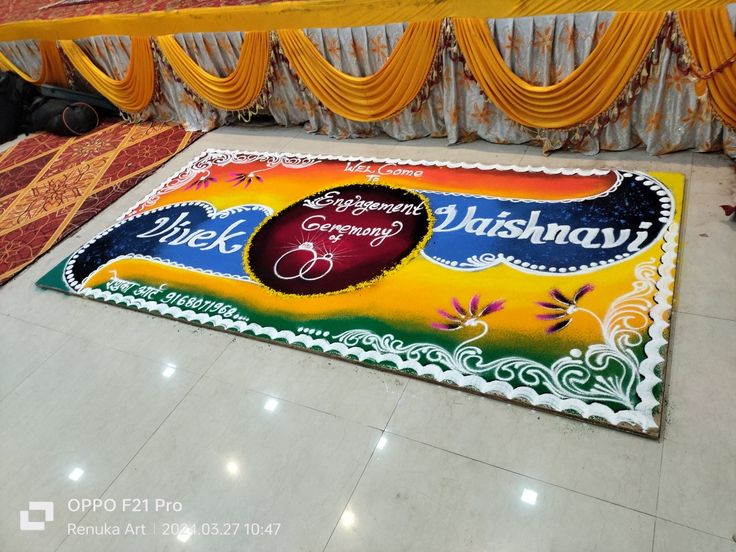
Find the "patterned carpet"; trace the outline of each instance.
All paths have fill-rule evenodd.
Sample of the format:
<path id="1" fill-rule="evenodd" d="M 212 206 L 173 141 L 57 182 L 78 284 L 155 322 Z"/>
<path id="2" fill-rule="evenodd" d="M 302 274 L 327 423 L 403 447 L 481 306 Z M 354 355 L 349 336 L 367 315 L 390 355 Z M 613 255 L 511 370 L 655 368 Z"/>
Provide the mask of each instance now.
<path id="1" fill-rule="evenodd" d="M 160 165 L 198 138 L 202 134 L 187 132 L 181 128 L 151 123 L 134 125 L 118 122 L 107 122 L 93 132 L 82 137 L 68 138 L 41 133 L 30 136 L 0 154 L 0 286 L 29 264 L 156 170 Z"/>

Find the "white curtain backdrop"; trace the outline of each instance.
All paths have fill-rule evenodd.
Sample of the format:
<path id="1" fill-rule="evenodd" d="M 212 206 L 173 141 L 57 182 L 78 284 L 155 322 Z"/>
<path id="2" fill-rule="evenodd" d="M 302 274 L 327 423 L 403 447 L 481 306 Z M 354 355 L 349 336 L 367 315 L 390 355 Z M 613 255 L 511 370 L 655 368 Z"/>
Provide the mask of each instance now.
<path id="1" fill-rule="evenodd" d="M 392 118 L 376 123 L 353 122 L 322 108 L 312 93 L 302 87 L 283 56 L 275 56 L 271 79 L 272 89 L 267 110 L 280 125 L 304 125 L 305 130 L 339 138 L 365 137 L 384 133 L 398 140 L 408 140 L 427 136 L 446 137 L 449 144 L 481 139 L 497 143 L 535 143 L 548 152 L 563 147 L 567 137 L 566 132 L 524 128 L 511 120 L 487 100 L 457 55 L 445 49 L 441 57 L 440 74 L 423 102 L 416 102 Z M 677 71 L 674 54 L 662 47 L 659 60 L 642 92 L 616 122 L 608 125 L 599 137 L 586 140 L 576 148 L 591 155 L 601 150 L 622 150 L 643 145 L 652 155 L 693 148 L 697 151 L 723 151 L 736 158 L 736 132 L 720 123 L 706 98 L 697 98 L 694 82 Z M 511 69 L 529 83 L 547 85 L 563 79 L 587 57 L 605 31 L 613 16 L 608 12 L 509 19 L 488 20 L 488 24 L 497 46 Z M 331 64 L 341 71 L 356 76 L 370 75 L 380 68 L 403 34 L 406 25 L 394 24 L 381 26 L 332 29 L 306 29 L 307 36 Z M 192 130 L 209 130 L 238 120 L 237 114 L 215 108 L 189 91 L 155 49 L 158 79 L 155 100 L 138 118 L 151 118 L 179 123 Z M 243 38 L 242 32 L 181 34 L 176 38 L 197 63 L 211 73 L 224 76 L 233 70 L 237 62 Z M 130 41 L 127 37 L 101 36 L 77 41 L 108 75 L 121 79 L 128 64 Z M 40 73 L 40 61 L 35 41 L 0 42 L 0 50 L 31 76 Z M 736 28 L 736 3 L 728 6 L 732 24 Z M 84 87 L 83 79 L 76 73 L 73 85 Z"/>

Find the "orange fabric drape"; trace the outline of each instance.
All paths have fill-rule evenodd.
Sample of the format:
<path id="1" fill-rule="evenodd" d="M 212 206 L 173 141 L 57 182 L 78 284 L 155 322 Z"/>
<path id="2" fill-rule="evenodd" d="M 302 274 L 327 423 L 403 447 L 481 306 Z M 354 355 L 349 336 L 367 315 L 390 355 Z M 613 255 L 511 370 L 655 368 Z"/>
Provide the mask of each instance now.
<path id="1" fill-rule="evenodd" d="M 66 85 L 67 80 L 62 59 L 56 44 L 54 41 L 40 40 L 38 44 L 41 61 L 41 68 L 39 76 L 34 78 L 29 75 L 16 66 L 10 59 L 0 52 L 0 68 L 4 70 L 13 72 L 17 74 L 25 80 L 34 85 L 45 84 L 51 84 L 61 86 Z"/>
<path id="2" fill-rule="evenodd" d="M 216 107 L 229 110 L 239 110 L 250 106 L 259 96 L 265 82 L 269 60 L 269 38 L 267 32 L 254 32 L 245 34 L 237 65 L 231 74 L 223 78 L 212 75 L 197 65 L 179 44 L 173 35 L 161 36 L 156 39 L 165 57 L 179 77 L 196 93 Z"/>
<path id="3" fill-rule="evenodd" d="M 442 0 L 302 0 L 250 2 L 246 5 L 228 5 L 152 11 L 142 8 L 142 4 L 163 4 L 163 1 L 155 2 L 136 1 L 118 2 L 124 5 L 118 10 L 108 10 L 122 13 L 99 13 L 78 17 L 57 17 L 0 23 L 0 41 L 22 40 L 41 35 L 48 39 L 75 39 L 103 35 L 146 35 L 151 36 L 186 33 L 241 31 L 245 32 L 284 29 L 358 27 L 404 22 L 409 23 L 455 17 L 470 18 L 508 18 L 604 11 L 662 11 L 701 8 L 725 5 L 731 0 Z M 3 4 L 20 3 L 24 0 L 6 0 Z M 183 6 L 200 2 L 178 2 Z M 30 5 L 38 5 L 41 0 L 34 0 Z M 226 4 L 246 3 L 230 1 Z"/>
<path id="4" fill-rule="evenodd" d="M 334 68 L 320 53 L 301 30 L 279 30 L 278 34 L 282 48 L 290 64 L 301 80 L 326 108 L 335 113 L 355 121 L 369 122 L 389 118 L 405 108 L 419 93 L 428 76 L 438 46 L 441 24 L 440 20 L 410 24 L 394 50 L 380 69 L 372 75 L 364 77 L 350 76 Z"/>
<path id="5" fill-rule="evenodd" d="M 700 68 L 706 73 L 716 68 L 730 57 L 736 54 L 736 40 L 727 11 L 725 7 L 683 11 L 678 13 L 679 22 L 691 52 Z M 712 106 L 726 124 L 732 127 L 736 127 L 736 64 L 731 64 L 712 77 L 706 80 Z"/>
<path id="6" fill-rule="evenodd" d="M 665 18 L 665 13 L 623 13 L 617 13 L 601 40 L 584 62 L 562 81 L 551 86 L 537 86 L 527 83 L 509 69 L 497 49 L 485 19 L 453 19 L 458 43 L 474 77 L 487 97 L 509 117 L 522 125 L 543 128 L 567 128 L 585 123 L 610 107 L 632 78 L 652 46 Z"/>
<path id="7" fill-rule="evenodd" d="M 110 77 L 100 70 L 78 45 L 70 40 L 63 40 L 59 43 L 70 61 L 85 79 L 99 92 L 119 108 L 124 111 L 133 113 L 142 111 L 151 101 L 154 90 L 155 78 L 153 57 L 149 37 L 131 37 L 131 49 L 129 66 L 123 79 L 119 80 Z"/>

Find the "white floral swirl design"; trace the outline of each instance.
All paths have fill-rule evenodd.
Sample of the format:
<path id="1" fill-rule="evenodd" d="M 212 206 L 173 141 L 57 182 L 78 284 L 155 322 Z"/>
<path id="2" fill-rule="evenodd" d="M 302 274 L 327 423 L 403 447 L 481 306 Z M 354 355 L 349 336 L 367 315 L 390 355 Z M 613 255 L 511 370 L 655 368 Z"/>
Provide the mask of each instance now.
<path id="1" fill-rule="evenodd" d="M 629 356 L 602 344 L 589 346 L 582 358 L 563 357 L 548 367 L 540 363 L 521 357 L 509 357 L 484 365 L 484 372 L 473 372 L 481 374 L 492 373 L 496 380 L 510 382 L 517 379 L 524 385 L 531 387 L 543 386 L 558 397 L 577 399 L 585 401 L 615 403 L 632 410 L 635 406 L 630 396 L 638 383 L 638 372 L 636 364 L 631 362 Z M 603 376 L 603 372 L 614 371 L 614 375 Z"/>
<path id="2" fill-rule="evenodd" d="M 671 306 L 679 225 L 673 224 L 666 233 L 653 307 L 650 312 L 652 322 L 647 331 L 651 339 L 644 345 L 645 355 L 638 368 L 636 393 L 638 400 L 634 408 L 614 410 L 606 403 L 559 396 L 553 392 L 539 392 L 533 387 L 526 385 L 513 386 L 506 381 L 498 380 L 489 381 L 475 374 L 465 374 L 448 368 L 456 359 L 452 353 L 434 344 L 406 344 L 391 335 L 380 336 L 365 330 L 354 330 L 342 333 L 340 338 L 324 333 L 322 337 L 300 328 L 297 332 L 259 324 L 255 321 L 231 319 L 181 308 L 141 297 L 133 297 L 102 289 L 82 289 L 78 294 L 101 300 L 202 325 L 209 325 L 240 333 L 311 349 L 315 349 L 347 359 L 403 370 L 410 370 L 417 375 L 441 382 L 447 382 L 462 388 L 472 388 L 482 393 L 549 409 L 557 412 L 568 411 L 587 419 L 594 417 L 605 420 L 613 426 L 626 425 L 647 433 L 656 432 L 658 424 L 654 417 L 654 409 L 660 405 L 652 390 L 661 380 L 656 372 L 664 361 L 663 348 L 667 343 L 665 332 L 669 325 L 668 313 Z M 587 373 L 576 373 L 572 364 L 564 371 L 558 370 L 556 379 L 562 382 L 568 396 L 570 387 L 580 387 Z M 611 386 L 606 380 L 595 380 L 588 391 Z M 593 365 L 595 348 L 591 347 L 587 363 Z M 507 370 L 514 370 L 514 361 L 507 359 Z M 638 274 L 649 277 L 653 274 L 646 268 Z M 466 350 L 472 353 L 474 349 L 466 339 Z M 582 352 L 571 351 L 572 357 L 582 356 Z M 533 381 L 533 372 L 528 372 L 527 381 Z M 634 294 L 643 293 L 636 284 Z M 626 395 L 615 389 L 613 394 Z M 483 308 L 477 316 L 485 316 Z M 521 358 L 522 363 L 529 363 L 528 359 Z"/>
<path id="3" fill-rule="evenodd" d="M 552 175 L 576 175 L 585 176 L 609 174 L 610 170 L 587 169 L 550 169 L 542 167 L 491 165 L 476 163 L 457 163 L 434 161 L 424 161 L 346 156 L 314 155 L 307 154 L 263 152 L 254 152 L 208 148 L 174 175 L 157 187 L 141 201 L 122 215 L 118 221 L 142 211 L 156 203 L 160 195 L 179 188 L 191 181 L 200 172 L 203 178 L 209 176 L 209 169 L 213 166 L 222 166 L 232 162 L 243 164 L 258 161 L 266 161 L 270 169 L 280 164 L 286 168 L 300 169 L 325 161 L 342 161 L 388 163 L 412 166 L 422 166 L 431 167 L 436 166 L 469 169 L 504 171 L 511 171 L 519 173 L 540 173 Z M 621 178 L 617 171 L 617 182 L 616 187 Z"/>
<path id="4" fill-rule="evenodd" d="M 467 258 L 466 261 L 460 262 L 458 265 L 459 268 L 470 268 L 474 270 L 479 270 L 497 265 L 499 262 L 499 258 L 495 254 L 486 252 L 480 255 L 474 255 Z"/>
<path id="5" fill-rule="evenodd" d="M 280 166 L 290 169 L 302 169 L 321 162 L 321 159 L 294 154 L 287 154 L 208 149 L 185 166 L 181 170 L 158 187 L 136 205 L 121 216 L 118 220 L 122 220 L 140 212 L 155 204 L 162 195 L 184 187 L 197 175 L 202 179 L 209 177 L 210 173 L 209 169 L 215 166 L 224 166 L 231 163 L 240 164 L 248 164 L 256 162 L 264 162 L 266 167 L 252 173 L 259 173 Z"/>
<path id="6" fill-rule="evenodd" d="M 641 330 L 645 328 L 651 321 L 649 313 L 654 304 L 651 298 L 656 291 L 656 283 L 658 276 L 657 269 L 654 259 L 637 265 L 635 272 L 636 279 L 632 291 L 622 296 L 613 302 L 603 321 L 605 342 L 621 351 L 627 351 L 641 344 L 642 340 Z"/>
<path id="7" fill-rule="evenodd" d="M 380 336 L 367 330 L 351 330 L 336 336 L 337 340 L 349 346 L 369 347 L 385 354 L 395 354 L 408 360 L 436 364 L 445 370 L 453 370 L 465 375 L 476 375 L 503 382 L 519 382 L 523 385 L 534 388 L 543 387 L 556 396 L 565 399 L 576 399 L 586 402 L 600 402 L 619 405 L 627 409 L 635 409 L 634 399 L 636 388 L 640 381 L 639 363 L 632 349 L 643 342 L 642 332 L 650 322 L 649 312 L 653 304 L 651 298 L 656 289 L 657 272 L 655 258 L 638 265 L 635 270 L 636 279 L 632 291 L 622 296 L 613 303 L 602 321 L 593 313 L 581 308 L 576 309 L 593 315 L 601 324 L 603 343 L 591 345 L 585 351 L 573 350 L 569 356 L 562 357 L 550 366 L 522 357 L 508 357 L 486 362 L 480 348 L 472 344 L 488 334 L 489 326 L 484 320 L 472 319 L 456 329 L 477 328 L 472 336 L 459 344 L 451 351 L 432 343 L 404 343 L 390 334 Z"/>
<path id="8" fill-rule="evenodd" d="M 445 349 L 431 343 L 416 343 L 406 344 L 391 334 L 379 335 L 367 330 L 357 329 L 346 331 L 335 337 L 337 341 L 349 347 L 365 347 L 383 354 L 396 354 L 405 359 L 420 362 L 427 362 L 449 367 L 455 367 L 453 356 Z"/>

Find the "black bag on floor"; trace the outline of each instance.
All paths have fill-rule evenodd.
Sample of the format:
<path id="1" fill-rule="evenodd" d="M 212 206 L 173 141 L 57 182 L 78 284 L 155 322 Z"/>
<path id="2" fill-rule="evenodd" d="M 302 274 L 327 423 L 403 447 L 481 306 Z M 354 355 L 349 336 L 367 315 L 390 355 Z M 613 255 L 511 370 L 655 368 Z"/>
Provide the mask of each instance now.
<path id="1" fill-rule="evenodd" d="M 31 106 L 31 115 L 30 119 L 32 130 L 37 131 L 45 131 L 64 136 L 76 136 L 84 134 L 96 128 L 99 123 L 99 117 L 95 109 L 87 103 L 80 102 L 70 103 L 56 99 L 39 98 Z"/>
<path id="2" fill-rule="evenodd" d="M 0 143 L 12 140 L 23 131 L 24 114 L 28 106 L 38 94 L 37 89 L 13 73 L 0 72 Z"/>
<path id="3" fill-rule="evenodd" d="M 22 118 L 22 112 L 18 107 L 18 105 L 9 98 L 0 94 L 0 144 L 12 140 L 20 134 L 20 129 Z"/>

